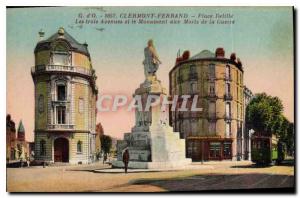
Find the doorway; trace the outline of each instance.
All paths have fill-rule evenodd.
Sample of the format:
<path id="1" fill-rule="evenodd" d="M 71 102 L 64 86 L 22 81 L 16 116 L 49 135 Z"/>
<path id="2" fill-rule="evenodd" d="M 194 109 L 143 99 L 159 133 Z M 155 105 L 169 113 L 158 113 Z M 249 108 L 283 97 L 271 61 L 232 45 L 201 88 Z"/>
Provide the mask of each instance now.
<path id="1" fill-rule="evenodd" d="M 69 162 L 69 143 L 67 139 L 65 138 L 57 138 L 54 142 L 54 162 Z"/>

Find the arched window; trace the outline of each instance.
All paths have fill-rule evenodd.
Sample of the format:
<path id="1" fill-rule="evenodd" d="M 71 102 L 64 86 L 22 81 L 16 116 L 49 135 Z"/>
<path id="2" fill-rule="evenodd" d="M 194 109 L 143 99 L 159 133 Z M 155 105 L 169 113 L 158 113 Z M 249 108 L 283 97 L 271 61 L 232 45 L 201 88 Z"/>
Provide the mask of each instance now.
<path id="1" fill-rule="evenodd" d="M 77 143 L 77 153 L 82 153 L 82 141 L 79 140 Z"/>
<path id="2" fill-rule="evenodd" d="M 46 144 L 45 140 L 41 140 L 40 143 L 40 154 L 41 156 L 45 156 L 46 154 Z"/>

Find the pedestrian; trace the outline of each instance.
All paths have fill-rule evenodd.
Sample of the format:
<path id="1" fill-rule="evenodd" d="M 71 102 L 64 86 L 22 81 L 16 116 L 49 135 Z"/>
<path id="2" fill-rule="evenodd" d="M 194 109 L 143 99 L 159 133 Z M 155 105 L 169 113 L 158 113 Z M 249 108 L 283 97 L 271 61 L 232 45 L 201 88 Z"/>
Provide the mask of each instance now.
<path id="1" fill-rule="evenodd" d="M 128 166 L 130 155 L 129 157 L 129 153 L 128 149 L 126 149 L 123 154 L 123 161 L 124 165 L 125 173 L 127 173 Z"/>
<path id="2" fill-rule="evenodd" d="M 103 165 L 106 161 L 107 159 L 107 153 L 104 153 L 103 160 Z"/>

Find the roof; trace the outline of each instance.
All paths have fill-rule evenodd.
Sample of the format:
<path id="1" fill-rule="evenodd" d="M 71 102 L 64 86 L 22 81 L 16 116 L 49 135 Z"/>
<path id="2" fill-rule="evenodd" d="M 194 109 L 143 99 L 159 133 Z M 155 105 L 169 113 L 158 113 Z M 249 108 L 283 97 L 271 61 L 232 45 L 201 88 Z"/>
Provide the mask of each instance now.
<path id="1" fill-rule="evenodd" d="M 64 40 L 68 42 L 71 48 L 71 50 L 80 52 L 88 56 L 89 56 L 89 54 L 86 43 L 82 44 L 80 43 L 75 39 L 66 31 L 61 26 L 58 31 L 47 39 L 41 41 L 36 45 L 35 52 L 38 51 L 48 49 L 46 50 L 50 49 L 50 44 L 58 40 Z"/>
<path id="2" fill-rule="evenodd" d="M 24 133 L 25 131 L 22 121 L 22 119 L 19 123 L 18 130 L 18 134 L 19 132 Z"/>
<path id="3" fill-rule="evenodd" d="M 187 63 L 193 63 L 199 61 L 215 61 L 222 62 L 228 64 L 232 64 L 236 66 L 239 70 L 243 72 L 243 68 L 241 63 L 237 61 L 229 59 L 230 58 L 221 57 L 217 57 L 216 54 L 208 50 L 202 50 L 201 52 L 193 56 L 192 57 L 185 60 L 179 61 L 178 62 L 176 61 L 175 65 L 169 72 L 169 76 L 176 68 L 180 67 L 180 65 Z M 220 49 L 222 48 L 217 48 L 217 50 Z"/>
<path id="4" fill-rule="evenodd" d="M 191 57 L 189 60 L 201 59 L 206 58 L 215 58 L 215 54 L 212 52 L 208 50 L 204 50 L 199 53 Z"/>

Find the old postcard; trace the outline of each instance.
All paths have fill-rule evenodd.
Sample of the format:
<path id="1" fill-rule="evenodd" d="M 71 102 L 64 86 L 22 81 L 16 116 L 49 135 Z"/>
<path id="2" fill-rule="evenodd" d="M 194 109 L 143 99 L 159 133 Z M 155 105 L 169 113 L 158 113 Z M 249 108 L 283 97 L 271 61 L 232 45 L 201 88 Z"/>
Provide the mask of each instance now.
<path id="1" fill-rule="evenodd" d="M 7 93 L 6 142 L 7 192 L 213 192 L 295 192 L 294 165 L 295 161 L 294 92 L 294 7 L 6 7 Z"/>

